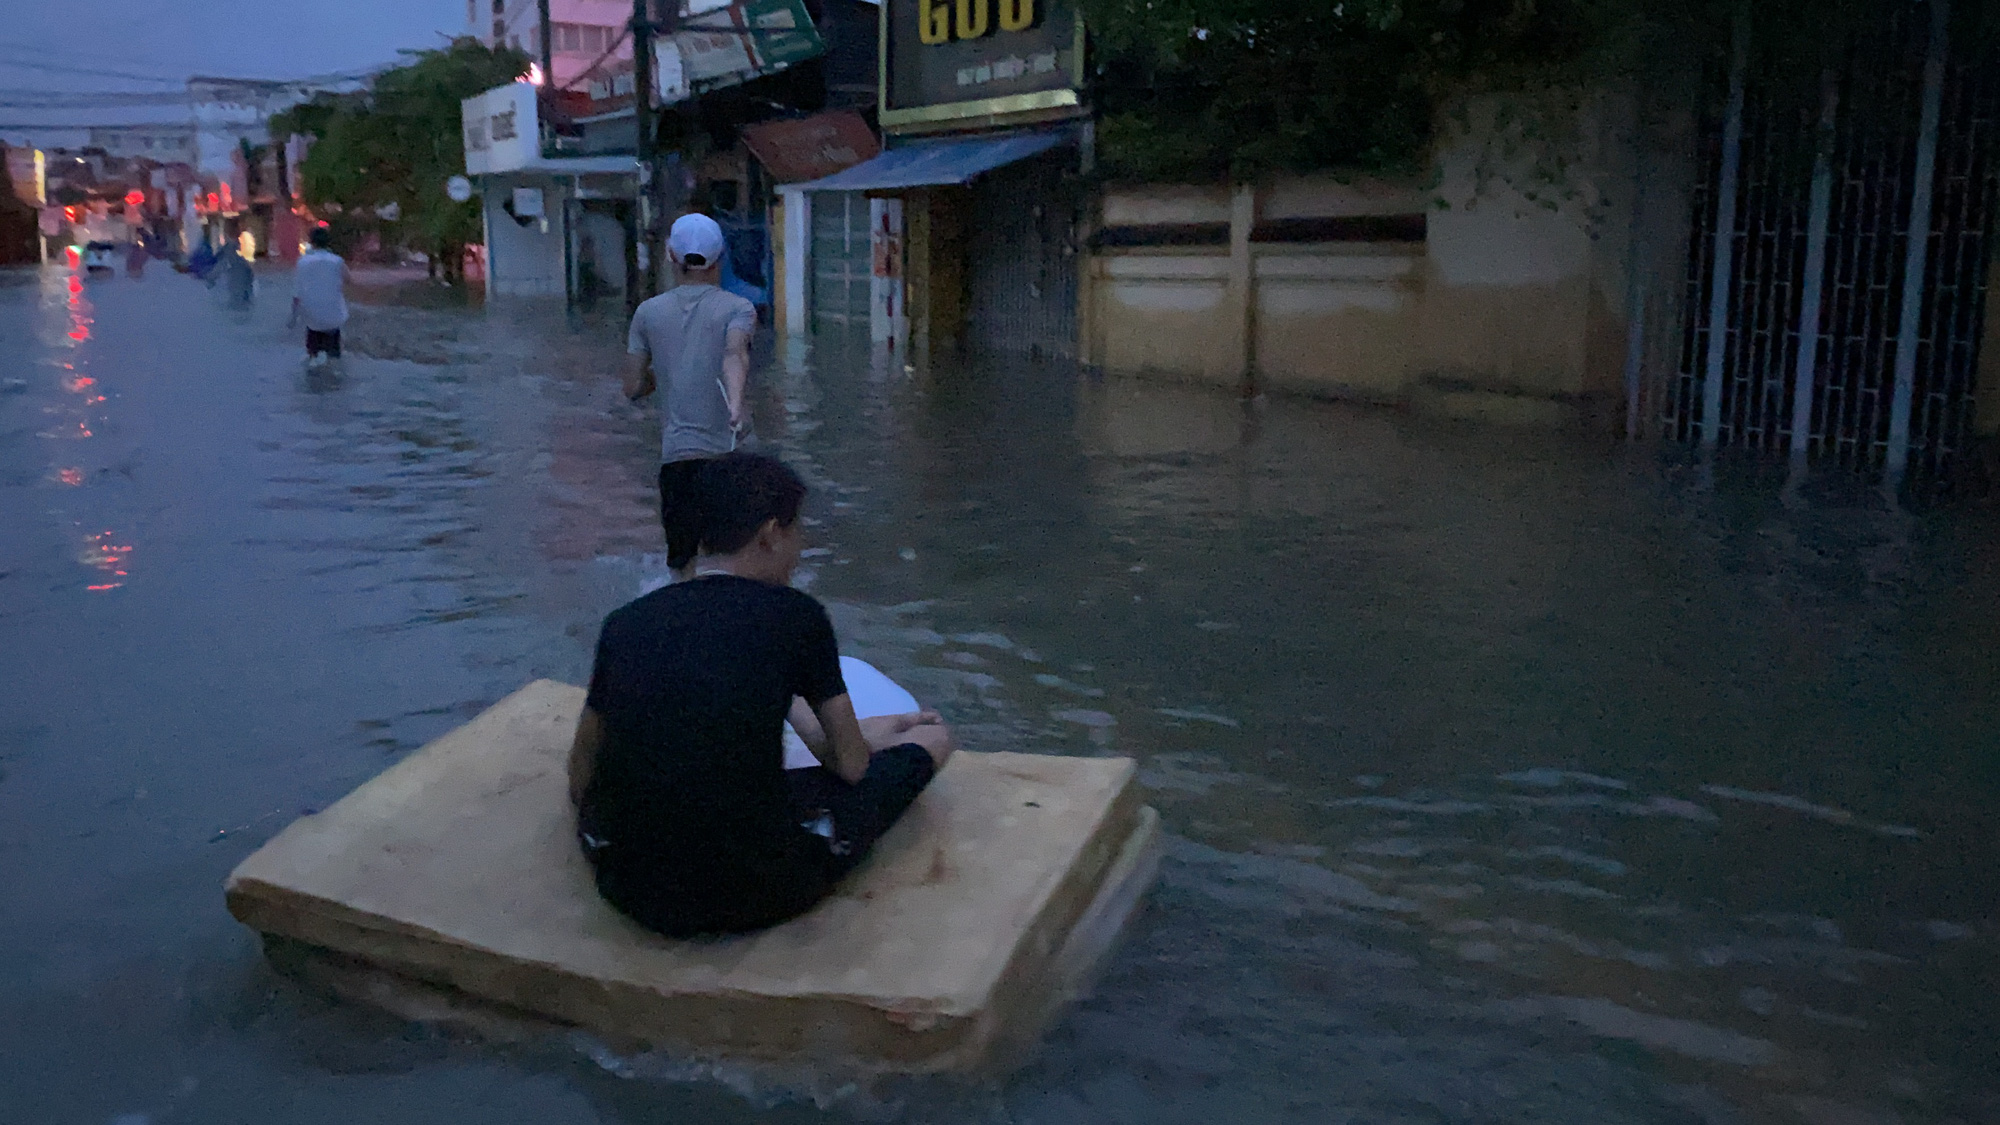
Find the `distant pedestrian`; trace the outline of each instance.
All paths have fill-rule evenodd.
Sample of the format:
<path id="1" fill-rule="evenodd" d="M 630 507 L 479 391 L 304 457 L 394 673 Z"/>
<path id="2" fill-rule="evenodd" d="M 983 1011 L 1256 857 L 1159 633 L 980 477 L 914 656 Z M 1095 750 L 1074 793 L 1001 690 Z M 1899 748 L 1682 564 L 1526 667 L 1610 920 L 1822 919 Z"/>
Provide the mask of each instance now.
<path id="1" fill-rule="evenodd" d="M 247 309 L 253 303 L 255 288 L 254 274 L 249 263 L 243 259 L 235 242 L 226 239 L 213 274 L 225 287 L 230 308 Z"/>
<path id="2" fill-rule="evenodd" d="M 327 227 L 315 227 L 310 234 L 310 248 L 295 265 L 291 323 L 295 327 L 303 319 L 308 365 L 317 367 L 341 356 L 341 330 L 350 315 L 343 291 L 350 274 L 346 262 L 330 249 L 331 237 Z"/>
<path id="3" fill-rule="evenodd" d="M 698 548 L 700 521 L 693 495 L 696 473 L 706 460 L 746 447 L 751 440 L 745 396 L 757 312 L 751 302 L 719 288 L 720 268 L 726 245 L 721 228 L 709 217 L 691 213 L 674 221 L 667 246 L 680 285 L 642 303 L 635 312 L 628 335 L 628 359 L 624 374 L 624 392 L 635 401 L 652 393 L 662 382 L 662 453 L 659 483 L 668 564 L 678 578 L 686 578 Z"/>
<path id="4" fill-rule="evenodd" d="M 200 242 L 188 258 L 187 272 L 199 280 L 208 281 L 218 261 L 216 254 L 205 231 Z"/>

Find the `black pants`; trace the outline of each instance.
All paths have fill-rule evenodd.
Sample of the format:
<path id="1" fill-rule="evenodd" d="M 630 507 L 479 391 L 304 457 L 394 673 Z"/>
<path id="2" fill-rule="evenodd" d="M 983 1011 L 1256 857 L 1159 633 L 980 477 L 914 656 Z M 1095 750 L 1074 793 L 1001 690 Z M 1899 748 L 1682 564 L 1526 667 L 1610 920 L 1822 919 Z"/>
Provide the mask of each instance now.
<path id="1" fill-rule="evenodd" d="M 701 530 L 696 483 L 699 470 L 707 461 L 703 457 L 662 464 L 659 473 L 659 486 L 661 501 L 661 520 L 667 546 L 668 566 L 677 570 L 689 565 L 698 553 Z"/>
<path id="2" fill-rule="evenodd" d="M 833 832 L 828 842 L 835 878 L 843 876 L 854 868 L 932 780 L 936 767 L 928 752 L 913 743 L 891 747 L 871 755 L 868 770 L 859 782 L 849 785 L 825 767 L 786 770 L 794 804 L 805 822 L 825 815 Z"/>
<path id="3" fill-rule="evenodd" d="M 306 350 L 309 355 L 324 354 L 336 358 L 341 357 L 341 333 L 339 329 L 324 331 L 306 329 Z"/>
<path id="4" fill-rule="evenodd" d="M 597 891 L 613 906 L 649 930 L 675 938 L 750 932 L 782 923 L 815 907 L 858 865 L 931 780 L 936 769 L 928 752 L 913 743 L 874 753 L 864 779 L 850 786 L 821 768 L 787 771 L 800 823 L 809 824 L 824 814 L 833 822 L 831 840 L 803 828 L 763 849 L 754 861 L 745 863 L 737 856 L 707 856 L 700 874 L 686 871 L 684 859 L 673 854 L 652 854 L 621 846 L 617 840 L 585 839 L 580 842 L 594 869 Z"/>

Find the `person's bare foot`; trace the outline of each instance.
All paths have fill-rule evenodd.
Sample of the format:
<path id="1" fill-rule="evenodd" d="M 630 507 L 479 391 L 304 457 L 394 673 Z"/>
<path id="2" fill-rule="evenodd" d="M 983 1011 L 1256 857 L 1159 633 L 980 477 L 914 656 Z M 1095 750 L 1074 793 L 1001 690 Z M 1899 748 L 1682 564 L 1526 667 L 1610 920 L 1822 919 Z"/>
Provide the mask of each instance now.
<path id="1" fill-rule="evenodd" d="M 913 727 L 903 735 L 903 742 L 916 744 L 930 754 L 936 770 L 942 770 L 946 762 L 958 749 L 954 735 L 948 725 L 940 721 Z"/>

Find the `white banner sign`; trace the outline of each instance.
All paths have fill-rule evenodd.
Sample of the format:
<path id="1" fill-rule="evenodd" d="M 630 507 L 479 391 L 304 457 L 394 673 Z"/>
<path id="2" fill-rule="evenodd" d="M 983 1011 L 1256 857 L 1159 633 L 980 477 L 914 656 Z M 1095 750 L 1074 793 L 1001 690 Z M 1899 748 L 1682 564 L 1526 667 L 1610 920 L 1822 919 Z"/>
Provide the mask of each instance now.
<path id="1" fill-rule="evenodd" d="M 515 82 L 462 101 L 462 121 L 467 174 L 476 175 L 517 170 L 536 163 L 540 156 L 539 126 L 536 104 L 536 87 L 526 82 Z"/>

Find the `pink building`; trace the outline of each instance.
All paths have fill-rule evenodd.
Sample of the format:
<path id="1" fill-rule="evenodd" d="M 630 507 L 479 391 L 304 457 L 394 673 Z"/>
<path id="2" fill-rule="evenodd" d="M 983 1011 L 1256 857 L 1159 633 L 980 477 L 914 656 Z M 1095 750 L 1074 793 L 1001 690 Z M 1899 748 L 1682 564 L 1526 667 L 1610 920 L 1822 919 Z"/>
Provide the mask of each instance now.
<path id="1" fill-rule="evenodd" d="M 607 64 L 633 58 L 627 25 L 633 12 L 630 0 L 550 0 L 555 87 L 570 87 L 599 60 Z M 536 0 L 468 0 L 468 23 L 478 37 L 489 45 L 509 44 L 539 60 L 541 56 L 539 6 Z"/>

